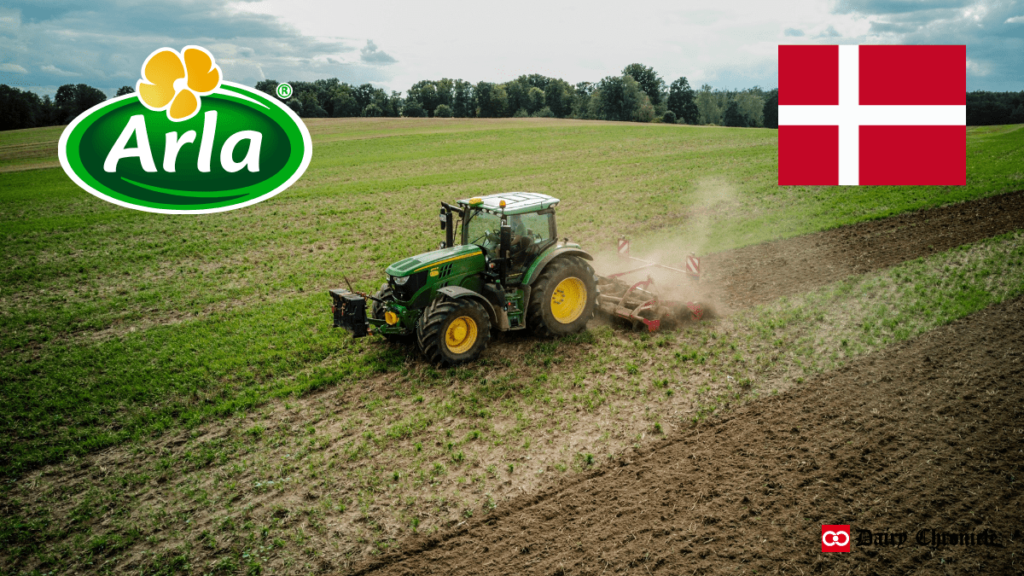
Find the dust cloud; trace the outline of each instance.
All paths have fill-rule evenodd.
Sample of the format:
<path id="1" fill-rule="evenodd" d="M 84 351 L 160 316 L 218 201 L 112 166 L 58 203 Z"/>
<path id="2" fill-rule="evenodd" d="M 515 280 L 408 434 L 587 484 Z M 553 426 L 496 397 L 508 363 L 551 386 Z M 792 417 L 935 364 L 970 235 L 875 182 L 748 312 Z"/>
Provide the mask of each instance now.
<path id="1" fill-rule="evenodd" d="M 663 300 L 699 303 L 707 314 L 722 315 L 723 309 L 708 286 L 710 280 L 720 275 L 720 271 L 708 270 L 702 260 L 701 265 L 701 281 L 695 281 L 685 273 L 687 256 L 692 254 L 702 258 L 706 254 L 713 238 L 715 218 L 738 201 L 735 187 L 720 178 L 700 181 L 690 196 L 691 204 L 685 215 L 677 223 L 630 243 L 629 257 L 674 268 L 678 271 L 652 266 L 644 268 L 645 262 L 625 258 L 614 252 L 603 252 L 596 255 L 593 265 L 598 274 L 606 276 L 626 272 L 620 279 L 631 284 L 651 278 L 654 282 L 654 292 Z"/>

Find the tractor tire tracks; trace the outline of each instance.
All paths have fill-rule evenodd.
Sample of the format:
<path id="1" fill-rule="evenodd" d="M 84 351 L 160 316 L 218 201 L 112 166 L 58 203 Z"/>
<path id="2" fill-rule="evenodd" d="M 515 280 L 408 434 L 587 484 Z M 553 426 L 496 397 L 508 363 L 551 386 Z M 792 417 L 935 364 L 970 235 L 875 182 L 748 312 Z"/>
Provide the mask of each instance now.
<path id="1" fill-rule="evenodd" d="M 1024 505 L 1021 449 L 1024 409 L 1024 298 L 981 311 L 897 346 L 861 358 L 836 371 L 824 373 L 786 394 L 745 405 L 730 415 L 698 426 L 536 494 L 515 500 L 446 534 L 405 542 L 399 551 L 362 566 L 357 574 L 518 574 L 541 575 L 797 573 L 856 574 L 894 573 L 1020 574 Z M 821 554 L 822 524 L 852 524 L 854 545 L 849 554 Z M 996 545 L 932 545 L 929 531 L 965 534 L 996 533 Z M 902 546 L 863 542 L 858 530 L 908 535 Z M 923 529 L 926 543 L 916 540 Z"/>
<path id="2" fill-rule="evenodd" d="M 725 311 L 771 302 L 781 297 L 804 293 L 856 274 L 867 273 L 1024 228 L 1024 190 L 858 224 L 708 255 L 702 259 L 702 291 L 713 296 Z"/>

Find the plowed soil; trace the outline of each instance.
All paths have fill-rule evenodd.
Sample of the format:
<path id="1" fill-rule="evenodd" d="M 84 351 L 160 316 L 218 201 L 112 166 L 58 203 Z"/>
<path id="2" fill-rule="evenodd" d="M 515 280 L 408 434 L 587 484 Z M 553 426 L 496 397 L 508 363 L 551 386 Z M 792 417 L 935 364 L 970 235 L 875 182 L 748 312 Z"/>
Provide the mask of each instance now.
<path id="1" fill-rule="evenodd" d="M 974 242 L 1024 227 L 1024 191 L 1011 193 L 844 227 L 826 231 L 709 255 L 702 259 L 705 289 L 729 310 L 770 302 L 782 297 L 806 292 L 842 279 L 850 275 L 870 272 Z"/>
<path id="2" fill-rule="evenodd" d="M 359 574 L 648 574 L 821 573 L 1024 574 L 1024 362 L 1024 300 L 1019 299 L 981 312 L 886 351 L 861 358 L 838 371 L 823 374 L 785 394 L 750 404 L 723 418 L 698 426 L 599 469 L 503 505 L 490 515 L 461 524 L 447 534 L 405 542 L 399 552 L 363 566 Z M 749 305 L 809 290 L 857 272 L 866 272 L 1019 228 L 1024 224 L 1024 192 L 972 202 L 709 256 L 706 269 L 723 271 L 718 280 L 731 307 Z M 822 524 L 852 524 L 854 538 L 852 553 L 821 553 Z M 933 544 L 931 533 L 998 534 L 994 545 Z M 863 531 L 907 535 L 900 546 L 859 543 Z"/>

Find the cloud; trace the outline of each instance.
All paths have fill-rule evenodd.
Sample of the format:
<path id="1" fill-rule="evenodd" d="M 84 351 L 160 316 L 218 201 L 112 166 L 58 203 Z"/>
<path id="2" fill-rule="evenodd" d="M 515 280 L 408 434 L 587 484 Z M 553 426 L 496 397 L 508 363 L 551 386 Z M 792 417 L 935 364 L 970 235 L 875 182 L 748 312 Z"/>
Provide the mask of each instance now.
<path id="1" fill-rule="evenodd" d="M 96 87 L 111 96 L 119 86 L 133 84 L 139 76 L 142 63 L 151 52 L 162 47 L 181 48 L 189 44 L 204 46 L 213 53 L 227 80 L 252 85 L 269 77 L 285 81 L 336 77 L 350 83 L 379 82 L 389 77 L 380 67 L 390 56 L 378 50 L 370 55 L 380 62 L 374 66 L 352 61 L 351 54 L 358 49 L 357 41 L 339 37 L 311 36 L 303 33 L 276 16 L 258 12 L 259 3 L 238 3 L 231 0 L 174 0 L 156 3 L 142 3 L 131 0 L 10 0 L 0 12 L 0 51 L 10 63 L 26 70 L 25 76 L 17 78 L 17 85 L 25 87 L 61 84 L 63 78 L 72 78 Z"/>
<path id="2" fill-rule="evenodd" d="M 367 40 L 366 45 L 361 50 L 361 60 L 366 63 L 384 65 L 392 64 L 397 62 L 397 60 L 388 54 L 379 50 L 375 43 L 371 40 Z"/>
<path id="3" fill-rule="evenodd" d="M 81 75 L 78 73 L 63 70 L 52 65 L 45 65 L 40 67 L 41 71 L 60 76 L 66 76 L 70 77 L 79 76 Z"/>
<path id="4" fill-rule="evenodd" d="M 977 76 L 987 76 L 990 72 L 989 67 L 974 61 L 968 58 L 966 61 L 966 70 L 970 73 Z"/>
<path id="5" fill-rule="evenodd" d="M 403 91 L 419 80 L 447 77 L 498 82 L 533 73 L 562 78 L 570 82 L 596 81 L 635 61 L 652 67 L 668 82 L 685 75 L 695 87 L 707 82 L 717 88 L 775 87 L 777 80 L 777 45 L 793 42 L 883 44 L 966 44 L 972 65 L 967 69 L 969 90 L 1021 90 L 1024 77 L 1024 0 L 735 0 L 708 5 L 697 0 L 650 0 L 645 9 L 659 16 L 641 27 L 623 28 L 620 15 L 544 0 L 522 0 L 514 12 L 488 6 L 471 10 L 440 10 L 432 3 L 410 3 L 398 10 L 375 3 L 338 3 L 334 0 L 242 0 L 163 0 L 157 3 L 137 0 L 4 0 L 0 6 L 0 60 L 25 72 L 6 72 L 1 82 L 44 92 L 73 78 L 113 94 L 119 86 L 135 84 L 143 61 L 154 49 L 198 44 L 212 51 L 227 80 L 252 85 L 261 80 L 304 81 L 333 78 L 352 84 L 372 83 L 385 89 Z"/>
<path id="6" fill-rule="evenodd" d="M 860 43 L 912 44 L 955 44 L 966 45 L 968 58 L 966 65 L 968 90 L 1021 91 L 1024 66 L 1019 56 L 1024 47 L 1024 31 L 1021 27 L 1005 25 L 1017 22 L 1024 22 L 1019 1 L 989 0 L 932 0 L 911 2 L 907 0 L 840 0 L 836 7 L 836 13 L 847 13 L 856 18 L 866 18 L 871 24 L 867 34 L 856 39 Z"/>
<path id="7" fill-rule="evenodd" d="M 917 26 L 914 26 L 889 22 L 880 22 L 872 21 L 869 33 L 874 34 L 901 33 L 911 32 L 917 29 Z"/>
<path id="8" fill-rule="evenodd" d="M 4 63 L 0 65 L 0 72 L 8 72 L 25 74 L 27 71 L 25 68 L 19 65 L 11 63 Z"/>
<path id="9" fill-rule="evenodd" d="M 875 15 L 908 13 L 925 11 L 963 8 L 975 4 L 975 0 L 839 0 L 836 7 L 836 13 L 844 14 L 851 13 L 871 14 Z"/>

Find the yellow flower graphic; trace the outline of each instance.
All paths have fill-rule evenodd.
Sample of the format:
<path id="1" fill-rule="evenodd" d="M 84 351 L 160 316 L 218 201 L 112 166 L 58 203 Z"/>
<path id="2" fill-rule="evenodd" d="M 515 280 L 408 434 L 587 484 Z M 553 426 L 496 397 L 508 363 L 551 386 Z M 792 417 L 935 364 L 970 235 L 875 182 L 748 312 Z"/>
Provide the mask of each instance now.
<path id="1" fill-rule="evenodd" d="M 200 97 L 211 93 L 220 86 L 221 72 L 209 51 L 199 46 L 186 46 L 181 53 L 169 48 L 162 48 L 152 53 L 145 61 L 142 68 L 142 79 L 138 81 L 136 89 L 140 102 L 149 109 L 156 111 L 166 110 L 168 119 L 176 122 L 190 119 L 197 114 L 201 106 Z"/>

